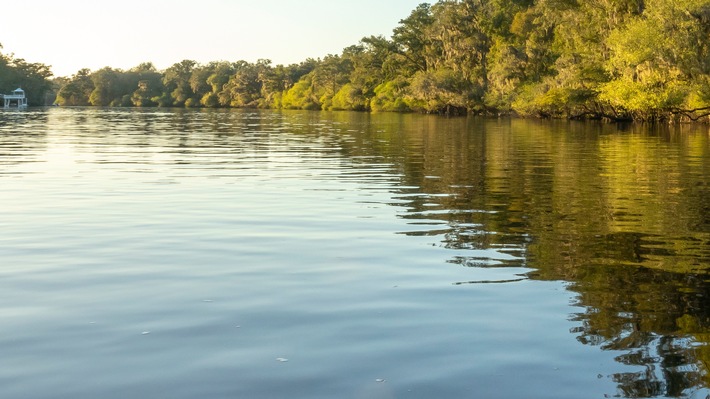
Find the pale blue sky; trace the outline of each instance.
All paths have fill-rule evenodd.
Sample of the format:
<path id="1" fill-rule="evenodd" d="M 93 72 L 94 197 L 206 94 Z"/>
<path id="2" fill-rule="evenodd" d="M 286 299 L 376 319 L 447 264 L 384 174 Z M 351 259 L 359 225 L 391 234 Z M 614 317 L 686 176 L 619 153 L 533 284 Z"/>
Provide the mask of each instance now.
<path id="1" fill-rule="evenodd" d="M 14 0 L 4 2 L 1 8 L 0 41 L 4 55 L 11 53 L 30 62 L 40 62 L 50 65 L 56 76 L 68 76 L 85 67 L 94 70 L 107 66 L 126 69 L 151 60 L 160 70 L 186 58 L 204 62 L 219 60 L 236 61 L 241 59 L 252 62 L 260 58 L 269 58 L 276 64 L 287 64 L 338 53 L 345 47 L 358 43 L 363 36 L 376 35 L 391 36 L 392 29 L 423 0 L 195 0 L 129 0 L 115 1 L 93 0 Z"/>

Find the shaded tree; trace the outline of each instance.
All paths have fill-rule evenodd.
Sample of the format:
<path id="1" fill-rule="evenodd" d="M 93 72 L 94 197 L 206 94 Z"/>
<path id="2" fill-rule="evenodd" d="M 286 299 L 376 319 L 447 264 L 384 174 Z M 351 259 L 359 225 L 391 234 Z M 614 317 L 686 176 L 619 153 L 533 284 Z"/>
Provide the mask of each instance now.
<path id="1" fill-rule="evenodd" d="M 56 101 L 59 105 L 72 106 L 90 105 L 89 98 L 94 89 L 94 84 L 91 78 L 89 69 L 81 69 L 69 79 L 69 80 L 58 92 Z"/>
<path id="2" fill-rule="evenodd" d="M 193 74 L 193 70 L 196 66 L 197 62 L 190 60 L 183 60 L 173 65 L 165 70 L 162 75 L 162 82 L 165 87 L 165 90 L 169 95 L 172 100 L 172 105 L 179 106 L 184 106 L 186 102 L 189 99 L 194 97 L 194 92 L 190 81 Z"/>
<path id="3" fill-rule="evenodd" d="M 16 58 L 13 54 L 6 55 L 0 52 L 0 92 L 4 93 L 8 93 L 19 87 L 24 89 L 28 99 L 29 105 L 43 105 L 45 101 L 45 94 L 53 88 L 50 78 L 52 74 L 50 67 L 41 63 L 32 63 L 20 58 Z M 0 43 L 0 50 L 2 46 Z"/>
<path id="4" fill-rule="evenodd" d="M 164 90 L 162 75 L 158 72 L 152 63 L 146 62 L 139 65 L 129 70 L 138 80 L 137 87 L 131 95 L 131 100 L 134 105 L 139 107 L 152 106 L 158 105 L 162 99 L 161 95 Z"/>

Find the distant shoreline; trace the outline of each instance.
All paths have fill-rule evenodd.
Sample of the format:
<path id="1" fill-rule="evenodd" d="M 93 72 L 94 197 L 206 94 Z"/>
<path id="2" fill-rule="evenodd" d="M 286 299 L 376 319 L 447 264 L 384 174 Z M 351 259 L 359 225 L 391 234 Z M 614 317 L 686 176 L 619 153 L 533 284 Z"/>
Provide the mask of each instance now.
<path id="1" fill-rule="evenodd" d="M 710 0 L 657 0 L 653 2 L 541 2 L 505 0 L 490 2 L 463 0 L 421 4 L 394 29 L 391 37 L 369 36 L 335 54 L 288 65 L 273 65 L 270 60 L 201 63 L 185 59 L 161 71 L 148 61 L 128 70 L 107 67 L 94 71 L 83 69 L 70 77 L 50 80 L 51 70 L 43 64 L 32 64 L 0 54 L 0 76 L 11 76 L 0 83 L 3 90 L 10 84 L 20 84 L 28 93 L 31 106 L 46 103 L 45 93 L 57 94 L 51 102 L 63 105 L 211 108 L 251 108 L 409 112 L 444 115 L 509 115 L 529 118 L 588 119 L 613 122 L 710 123 L 710 8 Z"/>

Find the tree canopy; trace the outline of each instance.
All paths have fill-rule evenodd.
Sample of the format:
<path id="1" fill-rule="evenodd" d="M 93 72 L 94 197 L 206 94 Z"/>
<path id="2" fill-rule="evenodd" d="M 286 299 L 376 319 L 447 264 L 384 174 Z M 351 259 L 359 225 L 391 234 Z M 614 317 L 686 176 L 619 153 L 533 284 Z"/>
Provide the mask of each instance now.
<path id="1" fill-rule="evenodd" d="M 17 58 L 12 54 L 7 55 L 0 52 L 0 94 L 7 94 L 19 87 L 24 89 L 28 97 L 28 103 L 31 105 L 44 105 L 45 94 L 52 89 L 52 82 L 48 79 L 53 75 L 49 66 L 39 63 L 31 63 L 21 58 Z M 0 50 L 2 46 L 0 43 Z"/>
<path id="2" fill-rule="evenodd" d="M 396 25 L 390 38 L 372 35 L 338 53 L 289 65 L 273 65 L 269 60 L 226 62 L 214 62 L 204 65 L 185 59 L 160 72 L 148 62 L 127 71 L 106 68 L 96 71 L 81 70 L 62 83 L 56 100 L 61 105 L 213 107 L 234 107 L 415 112 L 447 114 L 515 114 L 523 116 L 637 120 L 710 121 L 710 0 L 440 0 L 434 4 L 422 3 Z"/>

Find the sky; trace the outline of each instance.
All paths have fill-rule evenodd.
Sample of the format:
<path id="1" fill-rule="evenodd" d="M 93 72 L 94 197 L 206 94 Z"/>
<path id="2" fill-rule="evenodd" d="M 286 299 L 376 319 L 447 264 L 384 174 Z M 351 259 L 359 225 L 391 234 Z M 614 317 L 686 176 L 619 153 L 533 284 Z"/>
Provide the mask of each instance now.
<path id="1" fill-rule="evenodd" d="M 189 59 L 204 63 L 221 60 L 254 62 L 259 59 L 271 59 L 274 65 L 297 63 L 309 58 L 321 58 L 328 54 L 340 54 L 345 47 L 357 44 L 362 37 L 373 35 L 389 36 L 400 20 L 407 17 L 423 0 L 199 0 L 192 1 L 178 0 L 11 0 L 3 3 L 0 9 L 0 51 L 28 61 L 49 64 L 55 76 L 70 76 L 82 68 L 96 70 L 106 66 L 128 69 L 144 62 L 153 62 L 158 69 L 164 69 L 181 60 Z"/>

